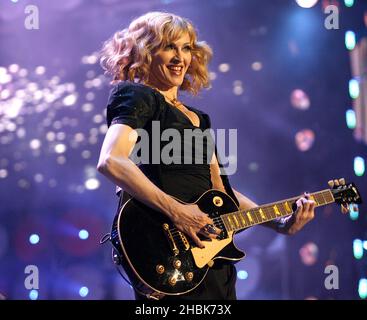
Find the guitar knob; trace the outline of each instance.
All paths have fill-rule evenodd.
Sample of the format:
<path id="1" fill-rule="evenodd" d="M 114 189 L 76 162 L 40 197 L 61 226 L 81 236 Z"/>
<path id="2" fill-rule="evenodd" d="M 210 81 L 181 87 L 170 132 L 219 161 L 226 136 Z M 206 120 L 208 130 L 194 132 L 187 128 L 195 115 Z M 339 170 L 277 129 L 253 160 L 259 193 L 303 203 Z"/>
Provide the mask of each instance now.
<path id="1" fill-rule="evenodd" d="M 157 265 L 156 268 L 156 272 L 159 274 L 163 274 L 165 270 L 164 266 L 162 265 Z"/>
<path id="2" fill-rule="evenodd" d="M 191 282 L 193 278 L 193 272 L 186 272 L 185 275 L 185 279 L 189 282 Z"/>
<path id="3" fill-rule="evenodd" d="M 175 269 L 179 269 L 181 266 L 181 261 L 179 260 L 175 260 L 173 264 L 173 265 Z"/>
<path id="4" fill-rule="evenodd" d="M 221 197 L 217 196 L 216 195 L 213 199 L 213 202 L 215 206 L 220 207 L 223 205 L 223 199 Z"/>
<path id="5" fill-rule="evenodd" d="M 172 286 L 174 286 L 175 285 L 177 280 L 176 277 L 172 276 L 168 279 L 169 284 Z"/>

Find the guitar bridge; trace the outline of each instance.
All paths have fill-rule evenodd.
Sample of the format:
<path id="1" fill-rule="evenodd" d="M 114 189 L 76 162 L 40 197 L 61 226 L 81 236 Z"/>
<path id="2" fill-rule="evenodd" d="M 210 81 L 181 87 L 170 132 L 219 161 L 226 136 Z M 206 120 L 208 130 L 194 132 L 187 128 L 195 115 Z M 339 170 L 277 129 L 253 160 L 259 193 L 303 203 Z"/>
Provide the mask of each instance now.
<path id="1" fill-rule="evenodd" d="M 167 239 L 174 254 L 176 257 L 179 253 L 179 249 L 178 249 L 172 234 L 170 230 L 169 231 L 169 226 L 166 222 L 164 225 L 163 223 L 163 229 L 166 235 Z"/>

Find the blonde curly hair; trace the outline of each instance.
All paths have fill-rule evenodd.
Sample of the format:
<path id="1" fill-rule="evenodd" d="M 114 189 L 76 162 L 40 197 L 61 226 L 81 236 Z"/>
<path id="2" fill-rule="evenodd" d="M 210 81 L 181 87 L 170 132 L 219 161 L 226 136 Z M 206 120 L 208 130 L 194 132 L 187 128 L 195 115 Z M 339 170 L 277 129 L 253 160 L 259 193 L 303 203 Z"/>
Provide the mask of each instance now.
<path id="1" fill-rule="evenodd" d="M 201 89 L 210 87 L 208 64 L 212 56 L 212 49 L 203 41 L 198 41 L 196 31 L 190 21 L 174 14 L 163 12 L 150 12 L 132 21 L 128 28 L 122 30 L 117 32 L 108 40 L 104 44 L 100 54 L 100 64 L 107 74 L 111 75 L 113 79 L 112 83 L 126 80 L 147 83 L 152 57 L 152 51 L 162 49 L 171 42 L 176 40 L 182 35 L 186 33 L 190 36 L 192 51 L 192 60 L 179 90 L 188 91 L 195 96 Z"/>

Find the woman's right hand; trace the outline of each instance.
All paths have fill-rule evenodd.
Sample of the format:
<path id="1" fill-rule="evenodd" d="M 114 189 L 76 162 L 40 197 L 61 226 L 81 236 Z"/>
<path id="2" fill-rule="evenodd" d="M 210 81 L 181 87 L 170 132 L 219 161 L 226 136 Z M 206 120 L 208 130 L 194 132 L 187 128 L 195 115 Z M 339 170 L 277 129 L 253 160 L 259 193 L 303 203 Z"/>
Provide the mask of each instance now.
<path id="1" fill-rule="evenodd" d="M 174 208 L 171 212 L 170 217 L 175 226 L 186 235 L 190 237 L 196 244 L 200 248 L 204 248 L 205 246 L 203 242 L 199 239 L 198 234 L 200 234 L 210 239 L 214 239 L 223 231 L 215 226 L 215 233 L 210 233 L 207 228 L 208 225 L 214 225 L 213 221 L 208 215 L 201 211 L 199 207 L 195 204 L 184 204 L 177 202 Z"/>
<path id="2" fill-rule="evenodd" d="M 99 160 L 97 167 L 100 172 L 133 197 L 154 209 L 161 212 L 169 217 L 178 229 L 191 238 L 199 248 L 205 247 L 198 237 L 199 233 L 209 238 L 215 238 L 217 234 L 209 234 L 210 229 L 204 227 L 214 223 L 204 212 L 202 212 L 196 204 L 191 204 L 185 205 L 165 193 L 149 180 L 134 162 L 129 158 L 137 140 L 138 134 L 134 129 L 124 124 L 115 124 L 109 127 L 104 141 L 102 147 Z M 221 231 L 217 229 L 219 235 Z"/>

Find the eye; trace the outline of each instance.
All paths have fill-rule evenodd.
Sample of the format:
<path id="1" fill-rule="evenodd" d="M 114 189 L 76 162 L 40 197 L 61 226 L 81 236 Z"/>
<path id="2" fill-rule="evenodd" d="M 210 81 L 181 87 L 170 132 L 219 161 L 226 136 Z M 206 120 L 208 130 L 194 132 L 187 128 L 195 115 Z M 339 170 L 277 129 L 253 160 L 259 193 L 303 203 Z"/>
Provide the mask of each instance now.
<path id="1" fill-rule="evenodd" d="M 184 49 L 186 51 L 191 51 L 192 49 L 192 47 L 190 46 L 185 46 Z"/>
<path id="2" fill-rule="evenodd" d="M 164 49 L 167 50 L 173 50 L 175 46 L 173 45 L 175 44 L 170 44 L 166 45 Z"/>

